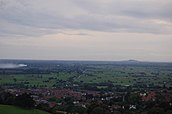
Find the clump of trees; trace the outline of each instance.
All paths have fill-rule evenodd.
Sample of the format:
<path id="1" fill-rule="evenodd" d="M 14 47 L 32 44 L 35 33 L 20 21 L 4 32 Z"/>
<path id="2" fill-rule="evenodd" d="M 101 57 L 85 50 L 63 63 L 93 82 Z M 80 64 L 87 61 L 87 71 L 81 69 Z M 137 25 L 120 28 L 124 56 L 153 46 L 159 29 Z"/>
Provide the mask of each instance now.
<path id="1" fill-rule="evenodd" d="M 29 94 L 25 93 L 16 97 L 15 98 L 15 104 L 18 106 L 26 108 L 33 108 L 35 103 L 35 102 L 31 96 Z"/>
<path id="2" fill-rule="evenodd" d="M 8 92 L 1 92 L 0 95 L 0 104 L 11 105 L 20 106 L 18 107 L 27 108 L 34 108 L 35 102 L 31 96 L 29 96 L 31 95 L 26 93 L 16 96 Z"/>
<path id="3" fill-rule="evenodd" d="M 102 104 L 98 103 L 93 103 L 89 105 L 88 108 L 87 113 L 90 114 L 111 114 L 109 110 L 108 109 L 107 105 Z"/>

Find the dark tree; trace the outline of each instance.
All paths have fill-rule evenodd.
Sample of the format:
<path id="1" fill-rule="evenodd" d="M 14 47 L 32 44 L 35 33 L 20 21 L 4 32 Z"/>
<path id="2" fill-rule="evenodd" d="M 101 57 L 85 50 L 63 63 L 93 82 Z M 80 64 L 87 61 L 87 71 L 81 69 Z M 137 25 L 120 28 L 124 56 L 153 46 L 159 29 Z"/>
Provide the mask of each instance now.
<path id="1" fill-rule="evenodd" d="M 7 92 L 2 92 L 0 95 L 0 104 L 11 104 L 9 105 L 14 104 L 15 100 L 15 96 Z"/>
<path id="2" fill-rule="evenodd" d="M 153 108 L 149 110 L 148 114 L 164 114 L 164 109 L 160 108 L 156 107 L 158 108 Z"/>
<path id="3" fill-rule="evenodd" d="M 95 103 L 91 104 L 88 108 L 87 113 L 89 114 L 110 114 L 107 106 L 103 104 Z M 100 112 L 101 112 L 102 113 L 100 113 Z"/>
<path id="4" fill-rule="evenodd" d="M 16 105 L 17 105 L 24 108 L 33 108 L 35 103 L 34 101 L 30 95 L 26 93 L 23 94 L 16 97 Z"/>
<path id="5" fill-rule="evenodd" d="M 90 114 L 110 114 L 110 112 L 108 112 L 105 108 L 101 107 L 97 107 L 93 109 Z"/>

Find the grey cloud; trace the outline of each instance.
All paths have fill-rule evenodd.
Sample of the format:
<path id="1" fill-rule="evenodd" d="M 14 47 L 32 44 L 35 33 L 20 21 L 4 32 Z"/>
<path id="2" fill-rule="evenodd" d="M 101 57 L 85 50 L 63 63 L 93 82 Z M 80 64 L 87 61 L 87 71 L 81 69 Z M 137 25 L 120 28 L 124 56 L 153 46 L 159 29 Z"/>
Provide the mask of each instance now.
<path id="1" fill-rule="evenodd" d="M 82 0 L 84 1 L 78 0 L 65 0 L 61 1 L 55 0 L 21 0 L 0 0 L 0 27 L 1 25 L 0 32 L 0 36 L 9 35 L 13 36 L 13 35 L 36 36 L 57 33 L 66 29 L 73 29 L 75 30 L 82 29 L 100 31 L 123 32 L 134 32 L 155 33 L 164 34 L 171 33 L 172 29 L 171 24 L 172 26 L 172 16 L 171 12 L 172 0 L 159 0 L 159 3 L 155 0 L 122 0 L 118 1 L 110 0 L 104 1 L 106 0 Z M 165 22 L 171 26 L 164 24 L 152 23 L 151 19 L 152 20 L 157 20 Z"/>

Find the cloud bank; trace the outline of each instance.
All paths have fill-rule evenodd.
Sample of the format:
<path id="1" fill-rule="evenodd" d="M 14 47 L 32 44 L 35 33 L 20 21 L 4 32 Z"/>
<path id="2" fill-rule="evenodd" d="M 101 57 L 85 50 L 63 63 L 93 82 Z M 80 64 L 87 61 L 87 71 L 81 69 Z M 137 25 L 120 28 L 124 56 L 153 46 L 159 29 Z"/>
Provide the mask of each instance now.
<path id="1" fill-rule="evenodd" d="M 26 67 L 28 65 L 24 64 L 20 64 L 6 63 L 0 63 L 0 69 L 10 69 L 17 68 Z"/>
<path id="2" fill-rule="evenodd" d="M 66 30 L 83 30 L 92 31 L 115 32 L 127 32 L 140 33 L 163 34 L 172 34 L 172 0 L 111 0 L 0 0 L 0 37 L 9 36 L 7 37 L 18 36 L 29 36 L 27 37 L 41 36 L 49 34 L 53 34 L 62 33 Z"/>

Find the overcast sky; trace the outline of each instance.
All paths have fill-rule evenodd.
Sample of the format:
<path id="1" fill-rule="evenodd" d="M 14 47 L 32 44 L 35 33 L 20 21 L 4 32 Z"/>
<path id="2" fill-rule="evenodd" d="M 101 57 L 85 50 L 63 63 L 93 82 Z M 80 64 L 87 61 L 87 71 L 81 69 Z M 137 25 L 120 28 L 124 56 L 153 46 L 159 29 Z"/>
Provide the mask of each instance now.
<path id="1" fill-rule="evenodd" d="M 110 60 L 115 61 L 133 59 L 145 61 L 172 61 L 172 0 L 0 0 L 0 59 L 42 59 L 65 60 Z"/>

